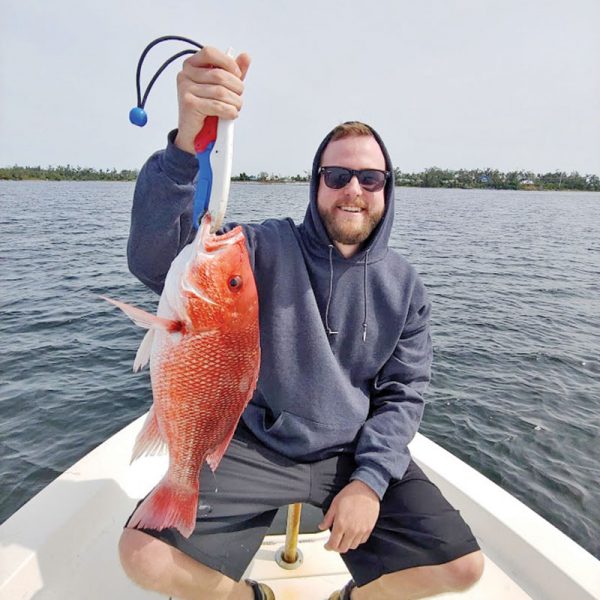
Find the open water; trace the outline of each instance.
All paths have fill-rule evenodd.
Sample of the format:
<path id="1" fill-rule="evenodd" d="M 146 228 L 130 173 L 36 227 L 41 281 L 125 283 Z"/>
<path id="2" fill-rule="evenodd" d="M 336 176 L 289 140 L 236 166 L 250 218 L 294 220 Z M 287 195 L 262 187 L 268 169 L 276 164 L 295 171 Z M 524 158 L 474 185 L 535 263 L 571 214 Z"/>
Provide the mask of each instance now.
<path id="1" fill-rule="evenodd" d="M 421 431 L 505 488 L 600 558 L 600 193 L 441 190 L 398 188 L 397 216 L 392 246 L 405 255 L 421 273 L 433 300 L 434 375 Z M 118 311 L 97 297 L 102 293 L 153 310 L 158 299 L 128 272 L 125 255 L 133 183 L 0 182 L 0 523 L 85 453 L 148 409 L 151 398 L 148 373 L 133 375 L 131 364 L 143 333 Z M 308 191 L 307 185 L 233 184 L 228 215 L 231 220 L 254 221 L 277 216 L 303 217 Z"/>

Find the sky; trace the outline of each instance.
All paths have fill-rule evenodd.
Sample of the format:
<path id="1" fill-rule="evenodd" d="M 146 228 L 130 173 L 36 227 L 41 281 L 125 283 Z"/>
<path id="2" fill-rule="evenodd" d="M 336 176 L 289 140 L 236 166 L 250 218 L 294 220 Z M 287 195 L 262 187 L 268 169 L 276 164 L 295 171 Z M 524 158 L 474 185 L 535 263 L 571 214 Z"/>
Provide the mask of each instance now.
<path id="1" fill-rule="evenodd" d="M 600 0 L 346 0 L 342 1 L 222 0 L 101 0 L 0 0 L 0 165 L 67 165 L 119 170 L 139 168 L 151 153 L 165 146 L 167 132 L 177 125 L 176 75 L 182 61 L 171 66 L 156 83 L 146 106 L 149 122 L 142 130 L 129 124 L 128 112 L 135 104 L 135 71 L 141 50 L 154 38 L 169 34 L 188 36 L 202 44 L 248 52 L 253 60 L 246 82 L 243 111 L 236 123 L 233 172 L 291 175 L 308 172 L 318 143 L 333 126 L 347 120 L 362 120 L 373 126 L 384 139 L 395 166 L 408 173 L 435 166 L 450 169 L 496 168 L 500 170 L 563 171 L 600 175 Z M 155 48 L 146 60 L 142 76 L 143 86 L 165 59 L 187 46 L 171 42 Z"/>

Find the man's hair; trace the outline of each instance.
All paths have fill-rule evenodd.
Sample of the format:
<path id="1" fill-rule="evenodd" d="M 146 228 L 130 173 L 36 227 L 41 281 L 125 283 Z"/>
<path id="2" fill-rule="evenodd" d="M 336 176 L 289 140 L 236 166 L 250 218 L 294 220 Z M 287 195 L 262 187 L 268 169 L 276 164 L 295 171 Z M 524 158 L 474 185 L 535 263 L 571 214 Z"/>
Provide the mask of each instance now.
<path id="1" fill-rule="evenodd" d="M 336 141 L 347 137 L 356 136 L 373 136 L 373 133 L 370 127 L 364 123 L 357 121 L 349 121 L 336 126 L 333 130 L 329 142 Z"/>

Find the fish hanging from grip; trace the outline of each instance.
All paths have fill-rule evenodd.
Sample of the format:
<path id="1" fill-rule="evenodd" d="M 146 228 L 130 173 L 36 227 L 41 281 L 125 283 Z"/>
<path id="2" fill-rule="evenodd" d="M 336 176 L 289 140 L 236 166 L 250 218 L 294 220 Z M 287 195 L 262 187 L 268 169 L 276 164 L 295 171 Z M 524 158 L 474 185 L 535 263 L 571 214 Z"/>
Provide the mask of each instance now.
<path id="1" fill-rule="evenodd" d="M 211 216 L 207 213 L 193 242 L 184 248 L 174 260 L 168 272 L 156 315 L 115 300 L 104 298 L 124 311 L 135 323 L 148 330 L 136 355 L 135 366 L 141 368 L 150 362 L 153 403 L 133 449 L 133 458 L 153 453 L 165 443 L 169 452 L 169 467 L 163 478 L 131 516 L 128 526 L 153 529 L 177 528 L 186 538 L 193 532 L 197 516 L 200 484 L 199 475 L 204 461 L 215 471 L 233 436 L 239 420 L 255 389 L 260 365 L 258 297 L 243 229 L 239 226 L 222 235 L 210 234 Z"/>
<path id="2" fill-rule="evenodd" d="M 232 438 L 242 413 L 252 397 L 257 382 L 260 364 L 260 350 L 257 291 L 243 229 L 240 225 L 221 235 L 216 235 L 215 219 L 222 220 L 227 203 L 231 170 L 233 131 L 233 122 L 207 117 L 195 141 L 200 170 L 195 198 L 196 209 L 201 216 L 198 230 L 192 243 L 184 247 L 170 265 L 156 315 L 115 300 L 103 298 L 121 309 L 138 325 L 148 330 L 135 357 L 134 371 L 150 364 L 153 404 L 135 444 L 133 458 L 154 452 L 165 444 L 170 454 L 167 473 L 134 512 L 127 526 L 154 529 L 176 528 L 187 538 L 193 532 L 199 508 L 205 513 L 209 506 L 198 506 L 201 468 L 205 461 L 212 471 L 216 470 Z M 144 55 L 159 41 L 154 41 L 144 52 L 138 66 L 138 80 Z M 138 108 L 142 110 L 148 91 L 141 99 L 138 86 Z M 206 186 L 206 168 L 211 176 Z"/>
<path id="3" fill-rule="evenodd" d="M 194 228 L 198 228 L 201 219 L 208 210 L 212 216 L 212 232 L 217 231 L 222 225 L 227 206 L 231 177 L 233 149 L 234 121 L 207 116 L 202 128 L 195 137 L 194 144 L 199 171 L 194 200 L 193 221 Z M 194 54 L 204 46 L 199 43 L 183 36 L 164 36 L 154 40 L 146 46 L 139 59 L 136 72 L 137 105 L 129 111 L 129 119 L 132 124 L 142 127 L 146 125 L 148 118 L 145 107 L 150 92 L 159 76 L 171 63 L 188 54 Z M 162 64 L 153 76 L 142 95 L 140 80 L 143 63 L 150 50 L 157 45 L 167 41 L 180 41 L 192 45 L 195 49 L 182 50 L 169 58 Z M 229 56 L 234 56 L 231 47 L 227 52 Z"/>

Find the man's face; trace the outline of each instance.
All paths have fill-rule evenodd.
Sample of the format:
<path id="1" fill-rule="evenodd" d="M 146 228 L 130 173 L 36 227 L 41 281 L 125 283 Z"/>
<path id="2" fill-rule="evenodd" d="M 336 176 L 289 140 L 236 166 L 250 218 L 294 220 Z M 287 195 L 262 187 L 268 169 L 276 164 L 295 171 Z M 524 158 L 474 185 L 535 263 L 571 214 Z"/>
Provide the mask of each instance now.
<path id="1" fill-rule="evenodd" d="M 360 244 L 366 240 L 382 218 L 385 206 L 384 189 L 376 192 L 369 192 L 361 188 L 356 177 L 352 177 L 349 183 L 341 189 L 332 189 L 327 187 L 321 174 L 317 197 L 317 208 L 330 238 L 345 257 L 349 257 L 358 251 Z M 351 136 L 329 143 L 322 154 L 320 166 L 339 166 L 357 170 L 362 169 L 371 169 L 386 170 L 385 159 L 378 143 L 373 136 Z"/>

